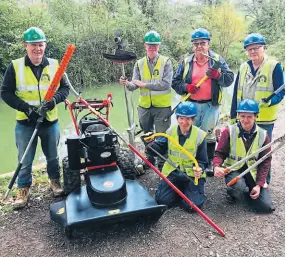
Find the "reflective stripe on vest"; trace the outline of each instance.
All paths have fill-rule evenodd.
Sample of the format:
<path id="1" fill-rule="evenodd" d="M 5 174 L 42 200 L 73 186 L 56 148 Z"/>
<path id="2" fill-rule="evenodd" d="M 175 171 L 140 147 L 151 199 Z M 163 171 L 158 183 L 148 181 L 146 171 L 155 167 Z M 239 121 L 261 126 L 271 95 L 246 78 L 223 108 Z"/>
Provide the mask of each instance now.
<path id="1" fill-rule="evenodd" d="M 248 96 L 248 98 L 251 98 L 258 102 L 263 98 L 270 96 L 274 91 L 272 78 L 273 72 L 277 64 L 274 60 L 267 59 L 261 64 L 254 78 L 252 74 L 248 63 L 245 63 L 240 66 L 238 87 L 237 96 L 237 106 L 243 99 L 243 90 L 246 90 L 246 87 L 254 87 L 254 96 Z M 267 107 L 261 107 L 260 112 L 255 122 L 262 123 L 273 123 L 277 119 L 278 115 L 278 105 Z"/>
<path id="2" fill-rule="evenodd" d="M 144 108 L 148 108 L 152 106 L 157 107 L 170 107 L 171 105 L 171 87 L 167 90 L 161 91 L 155 91 L 144 88 L 140 88 L 139 106 L 143 107 Z M 169 58 L 164 56 L 160 55 L 157 61 L 153 71 L 153 74 L 151 75 L 148 65 L 147 61 L 147 57 L 145 57 L 139 60 L 138 63 L 139 72 L 140 72 L 141 81 L 146 83 L 159 81 L 163 78 L 164 68 Z"/>
<path id="3" fill-rule="evenodd" d="M 257 133 L 247 153 L 246 152 L 244 144 L 242 139 L 238 137 L 239 133 L 239 129 L 236 124 L 229 126 L 230 136 L 230 152 L 228 158 L 226 158 L 223 164 L 223 166 L 227 167 L 232 165 L 236 163 L 238 161 L 255 152 L 262 147 L 265 141 L 267 133 L 266 130 L 263 129 L 258 126 L 256 126 L 256 131 Z M 231 170 L 237 170 L 241 169 L 244 165 L 246 163 L 248 167 L 249 167 L 255 163 L 258 159 L 259 155 L 259 152 L 255 157 L 252 158 L 238 166 L 237 166 Z M 250 173 L 256 183 L 256 179 L 257 167 L 250 171 Z"/>
<path id="4" fill-rule="evenodd" d="M 169 141 L 168 142 L 168 158 L 179 167 L 180 170 L 184 172 L 189 176 L 194 177 L 194 173 L 193 168 L 194 164 L 192 160 L 187 156 L 183 153 L 180 150 L 176 145 Z M 207 133 L 192 124 L 192 129 L 190 137 L 184 143 L 183 147 L 195 157 L 196 155 L 198 146 L 202 143 Z M 162 175 L 168 176 L 171 172 L 175 170 L 175 168 L 167 162 L 165 162 L 162 171 Z M 179 143 L 179 139 L 177 131 L 178 126 L 175 126 L 167 130 L 167 134 L 168 134 Z M 203 172 L 200 178 L 205 178 L 206 176 L 205 172 Z"/>
<path id="5" fill-rule="evenodd" d="M 34 106 L 39 107 L 46 94 L 48 88 L 56 72 L 59 65 L 57 60 L 52 59 L 48 58 L 49 64 L 43 70 L 39 82 L 33 73 L 33 72 L 29 66 L 25 66 L 25 57 L 12 61 L 15 72 L 16 82 L 16 90 L 15 94 L 30 105 Z M 57 107 L 47 113 L 46 120 L 53 121 L 57 119 Z M 28 119 L 25 113 L 16 110 L 16 120 L 23 120 Z"/>

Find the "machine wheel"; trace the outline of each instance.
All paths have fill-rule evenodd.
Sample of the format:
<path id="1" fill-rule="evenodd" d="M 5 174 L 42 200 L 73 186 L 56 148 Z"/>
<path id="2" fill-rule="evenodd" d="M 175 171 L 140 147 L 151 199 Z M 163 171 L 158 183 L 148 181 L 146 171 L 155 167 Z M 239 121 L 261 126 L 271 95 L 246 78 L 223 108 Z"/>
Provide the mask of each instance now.
<path id="1" fill-rule="evenodd" d="M 124 178 L 134 180 L 135 178 L 134 156 L 134 154 L 130 149 L 126 148 L 120 148 L 118 149 L 117 150 L 117 164 L 121 171 Z"/>
<path id="2" fill-rule="evenodd" d="M 68 157 L 64 157 L 62 161 L 63 171 L 64 189 L 65 194 L 68 194 L 75 190 L 75 189 L 80 187 L 81 185 L 80 170 L 73 170 L 69 169 Z"/>

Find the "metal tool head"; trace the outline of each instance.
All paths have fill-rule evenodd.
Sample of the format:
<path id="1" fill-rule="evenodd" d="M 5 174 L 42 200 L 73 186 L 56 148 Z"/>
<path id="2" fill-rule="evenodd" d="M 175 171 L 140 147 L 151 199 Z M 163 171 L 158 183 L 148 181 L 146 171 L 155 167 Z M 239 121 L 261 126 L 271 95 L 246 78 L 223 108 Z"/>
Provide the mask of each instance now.
<path id="1" fill-rule="evenodd" d="M 134 60 L 136 60 L 137 57 L 135 53 L 129 52 L 124 50 L 116 49 L 115 54 L 113 55 L 104 53 L 103 56 L 105 59 L 110 60 L 113 62 L 120 63 L 126 63 L 130 62 Z"/>

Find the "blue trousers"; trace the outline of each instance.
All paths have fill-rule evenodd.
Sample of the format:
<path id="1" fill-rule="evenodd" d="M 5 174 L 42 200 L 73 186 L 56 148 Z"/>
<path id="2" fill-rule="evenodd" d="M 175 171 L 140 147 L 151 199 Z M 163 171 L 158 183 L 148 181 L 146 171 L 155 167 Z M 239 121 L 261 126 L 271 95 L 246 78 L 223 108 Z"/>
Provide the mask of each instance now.
<path id="1" fill-rule="evenodd" d="M 246 197 L 247 200 L 252 207 L 258 212 L 263 213 L 267 213 L 272 212 L 273 208 L 272 207 L 272 200 L 270 194 L 270 192 L 268 188 L 261 188 L 260 194 L 258 198 L 256 199 L 252 199 L 249 195 L 251 191 L 255 184 L 255 183 L 250 174 L 251 173 L 248 173 L 234 184 L 230 187 L 227 187 L 227 194 L 231 196 L 236 199 L 242 198 Z M 234 178 L 240 174 L 238 171 L 232 171 L 225 176 L 225 182 L 226 184 L 232 180 Z"/>
<path id="2" fill-rule="evenodd" d="M 272 124 L 263 125 L 265 124 L 259 124 L 259 128 L 260 127 L 266 130 L 267 132 L 268 138 L 269 136 L 270 141 L 272 141 L 272 132 L 274 127 L 274 123 Z M 270 184 L 271 178 L 271 167 L 270 167 L 266 180 L 267 183 Z"/>
<path id="3" fill-rule="evenodd" d="M 175 170 L 167 177 L 174 185 L 186 195 L 186 197 L 199 207 L 201 207 L 205 201 L 204 190 L 205 179 L 199 179 L 199 183 L 196 187 L 193 182 L 185 173 Z M 166 205 L 170 207 L 176 204 L 178 204 L 185 209 L 190 209 L 189 204 L 182 199 L 167 183 L 162 180 L 160 180 L 155 196 L 155 198 L 158 204 L 162 204 Z"/>
<path id="4" fill-rule="evenodd" d="M 18 176 L 18 188 L 30 187 L 32 183 L 32 165 L 35 155 L 39 136 L 41 140 L 41 146 L 47 162 L 47 172 L 50 179 L 58 179 L 60 176 L 59 160 L 57 151 L 57 147 L 59 143 L 60 135 L 60 131 L 58 122 L 54 123 L 54 124 L 47 126 L 42 125 L 39 129 L 36 137 L 35 137 L 25 158 L 23 161 L 21 169 Z M 15 129 L 15 133 L 16 145 L 18 149 L 18 162 L 20 162 L 30 140 L 35 128 L 31 126 L 24 125 L 17 122 Z"/>

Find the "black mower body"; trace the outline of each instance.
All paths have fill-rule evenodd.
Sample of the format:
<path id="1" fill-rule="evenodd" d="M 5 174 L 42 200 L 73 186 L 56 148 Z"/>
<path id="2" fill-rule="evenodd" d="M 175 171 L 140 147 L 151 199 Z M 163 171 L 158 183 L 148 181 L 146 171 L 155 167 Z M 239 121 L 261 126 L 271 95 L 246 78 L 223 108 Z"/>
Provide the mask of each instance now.
<path id="1" fill-rule="evenodd" d="M 146 188 L 144 188 L 138 181 L 125 179 L 122 174 L 124 172 L 124 166 L 119 169 L 117 161 L 118 157 L 118 143 L 117 136 L 105 126 L 93 119 L 82 121 L 80 128 L 85 128 L 80 135 L 68 137 L 66 142 L 68 150 L 68 165 L 65 165 L 64 172 L 64 182 L 76 181 L 76 182 L 68 195 L 66 199 L 50 205 L 50 211 L 51 219 L 61 225 L 65 230 L 66 235 L 70 236 L 71 232 L 74 228 L 93 227 L 100 227 L 107 223 L 115 223 L 130 220 L 137 220 L 142 217 L 149 219 L 156 220 L 163 214 L 167 207 L 164 205 L 158 205 Z M 85 185 L 80 185 L 80 170 L 84 169 Z"/>
<path id="2" fill-rule="evenodd" d="M 67 196 L 66 200 L 51 204 L 50 209 L 51 219 L 59 224 L 67 231 L 77 228 L 91 227 L 100 227 L 108 223 L 114 223 L 126 221 L 135 221 L 143 217 L 154 220 L 158 219 L 167 208 L 165 205 L 158 205 L 148 191 L 141 184 L 136 181 L 130 180 L 124 180 L 119 169 L 118 166 L 101 169 L 99 172 L 93 171 L 88 175 L 87 184 L 77 189 Z"/>

